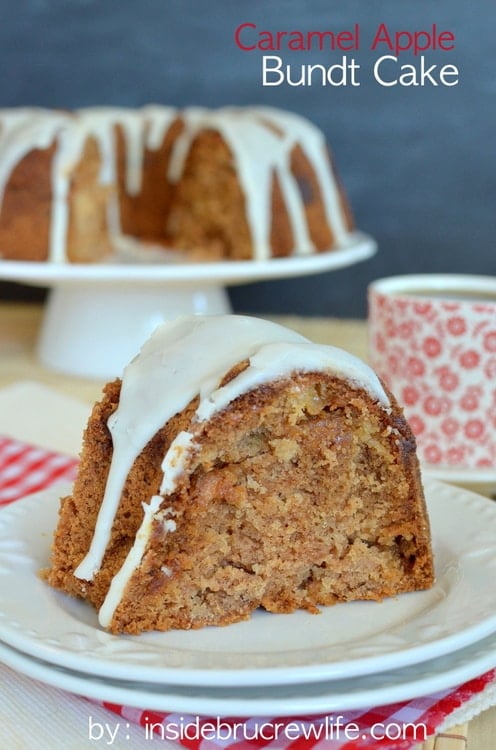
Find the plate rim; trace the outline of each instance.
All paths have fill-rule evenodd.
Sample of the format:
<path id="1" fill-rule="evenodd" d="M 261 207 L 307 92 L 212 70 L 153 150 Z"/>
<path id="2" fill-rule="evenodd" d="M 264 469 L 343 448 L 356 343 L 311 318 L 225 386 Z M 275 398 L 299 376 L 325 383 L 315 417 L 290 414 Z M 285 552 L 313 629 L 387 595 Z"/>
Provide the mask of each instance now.
<path id="1" fill-rule="evenodd" d="M 257 686 L 262 693 L 252 699 L 243 689 L 219 696 L 212 690 L 203 686 L 173 686 L 170 692 L 159 691 L 147 692 L 145 684 L 103 680 L 97 676 L 65 669 L 25 654 L 0 641 L 0 662 L 25 675 L 49 685 L 94 700 L 111 702 L 143 710 L 210 715 L 219 715 L 225 717 L 318 715 L 325 712 L 367 709 L 371 707 L 415 699 L 438 691 L 447 690 L 496 668 L 496 632 L 481 641 L 429 662 L 429 668 L 416 675 L 426 662 L 411 665 L 404 670 L 379 673 L 366 676 L 373 684 L 364 687 L 360 676 L 334 683 L 307 683 L 286 686 L 286 694 L 279 695 L 280 685 Z M 358 689 L 346 692 L 346 683 L 352 686 L 358 682 Z M 187 691 L 192 687 L 198 692 L 188 696 Z M 383 681 L 382 685 L 374 685 L 374 681 Z M 393 683 L 383 682 L 389 677 Z M 311 692 L 316 686 L 319 693 Z"/>
<path id="2" fill-rule="evenodd" d="M 138 679 L 156 683 L 167 682 L 179 685 L 191 684 L 211 686 L 229 685 L 242 686 L 265 684 L 282 684 L 340 679 L 344 676 L 360 676 L 389 669 L 397 669 L 434 658 L 466 646 L 485 637 L 496 630 L 496 614 L 462 631 L 451 634 L 419 646 L 369 657 L 339 662 L 285 666 L 268 666 L 243 669 L 177 667 L 163 666 L 153 668 L 124 661 L 105 661 L 100 654 L 89 659 L 76 653 L 45 644 L 40 644 L 15 628 L 6 630 L 4 622 L 0 617 L 0 640 L 8 645 L 34 657 L 44 659 L 59 666 L 74 670 L 74 665 L 81 662 L 85 666 L 77 671 L 92 673 L 96 673 L 103 677 L 115 678 L 125 671 L 126 676 L 142 675 Z M 430 498 L 430 492 L 447 493 L 452 504 L 454 497 L 473 504 L 484 503 L 484 508 L 490 507 L 496 521 L 496 506 L 492 506 L 490 500 L 468 491 L 431 480 L 426 481 L 428 503 L 433 502 Z M 33 504 L 40 504 L 40 498 L 50 498 L 56 507 L 61 493 L 54 488 L 42 492 L 8 506 L 0 515 L 0 522 L 11 507 L 14 518 L 22 511 L 15 511 L 18 502 L 22 503 L 27 512 Z M 41 587 L 38 591 L 45 592 L 47 584 L 37 578 L 34 585 Z M 45 530 L 46 542 L 51 543 L 52 528 Z M 104 633 L 111 643 L 121 638 Z M 56 597 L 67 597 L 62 593 L 48 589 Z M 37 569 L 41 561 L 31 559 Z M 93 628 L 97 638 L 102 635 L 98 629 Z M 421 597 L 430 592 L 413 592 Z M 138 643 L 133 635 L 132 644 Z M 0 543 L 3 534 L 0 530 Z M 126 639 L 124 643 L 132 642 Z"/>
<path id="3" fill-rule="evenodd" d="M 475 486 L 483 484 L 494 484 L 496 489 L 496 467 L 465 467 L 430 464 L 422 462 L 422 471 L 424 476 L 445 482 L 458 482 Z"/>

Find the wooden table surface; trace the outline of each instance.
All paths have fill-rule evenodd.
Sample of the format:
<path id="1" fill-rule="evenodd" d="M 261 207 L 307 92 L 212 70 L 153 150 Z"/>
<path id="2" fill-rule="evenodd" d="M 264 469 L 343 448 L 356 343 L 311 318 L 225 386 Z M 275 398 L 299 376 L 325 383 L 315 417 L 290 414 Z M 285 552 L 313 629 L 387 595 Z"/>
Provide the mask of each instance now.
<path id="1" fill-rule="evenodd" d="M 37 381 L 53 388 L 57 391 L 80 399 L 90 404 L 99 397 L 103 383 L 49 371 L 38 362 L 36 354 L 36 345 L 43 309 L 39 304 L 4 303 L 0 303 L 0 388 L 25 380 Z M 302 318 L 289 316 L 272 316 L 273 319 L 295 329 L 316 342 L 333 344 L 342 347 L 364 359 L 367 359 L 366 327 L 364 321 L 354 320 Z M 471 721 L 468 727 L 458 727 L 423 746 L 424 750 L 489 750 L 495 746 L 496 728 L 496 707 L 486 711 Z"/>

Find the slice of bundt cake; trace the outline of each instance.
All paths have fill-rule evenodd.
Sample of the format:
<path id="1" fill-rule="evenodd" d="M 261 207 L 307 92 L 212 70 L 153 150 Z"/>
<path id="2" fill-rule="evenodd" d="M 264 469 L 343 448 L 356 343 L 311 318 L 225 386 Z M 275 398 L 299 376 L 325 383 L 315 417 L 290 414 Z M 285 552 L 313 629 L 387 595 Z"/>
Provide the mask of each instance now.
<path id="1" fill-rule="evenodd" d="M 319 606 L 360 599 L 377 599 L 430 586 L 434 578 L 428 521 L 412 434 L 395 400 L 365 363 L 337 348 L 313 344 L 296 333 L 268 321 L 241 316 L 191 316 L 160 326 L 125 370 L 122 380 L 106 385 L 103 400 L 95 405 L 86 430 L 79 469 L 72 495 L 62 500 L 50 568 L 44 575 L 52 586 L 90 601 L 99 611 L 100 624 L 115 633 L 228 624 L 246 618 L 259 606 L 273 612 L 291 612 L 301 607 L 315 613 Z"/>

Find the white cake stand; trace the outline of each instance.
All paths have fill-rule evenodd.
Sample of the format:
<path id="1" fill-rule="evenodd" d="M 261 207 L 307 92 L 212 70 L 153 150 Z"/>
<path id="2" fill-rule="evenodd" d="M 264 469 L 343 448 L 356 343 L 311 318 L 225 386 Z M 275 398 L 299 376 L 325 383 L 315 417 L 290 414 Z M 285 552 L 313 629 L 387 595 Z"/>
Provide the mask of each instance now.
<path id="1" fill-rule="evenodd" d="M 121 374 L 124 366 L 139 350 L 143 342 L 160 323 L 183 314 L 219 314 L 231 312 L 225 286 L 314 274 L 338 269 L 364 260 L 376 252 L 376 242 L 366 234 L 354 232 L 345 248 L 315 255 L 256 261 L 233 261 L 204 263 L 172 261 L 168 262 L 88 264 L 65 264 L 7 261 L 0 261 L 0 279 L 37 286 L 50 287 L 37 347 L 39 359 L 48 368 L 73 375 L 106 380 Z"/>

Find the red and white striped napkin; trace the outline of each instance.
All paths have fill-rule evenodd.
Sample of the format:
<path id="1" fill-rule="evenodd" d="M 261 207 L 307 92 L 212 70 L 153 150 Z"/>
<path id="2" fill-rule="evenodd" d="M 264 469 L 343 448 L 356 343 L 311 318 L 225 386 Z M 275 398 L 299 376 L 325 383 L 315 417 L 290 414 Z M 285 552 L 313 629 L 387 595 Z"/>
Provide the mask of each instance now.
<path id="1" fill-rule="evenodd" d="M 338 715 L 322 715 L 298 717 L 253 717 L 231 718 L 181 715 L 126 707 L 105 702 L 99 704 L 127 721 L 141 726 L 151 741 L 154 734 L 172 740 L 191 750 L 274 750 L 363 750 L 373 748 L 384 750 L 411 750 L 426 738 L 422 733 L 432 736 L 448 726 L 467 721 L 481 711 L 496 703 L 496 668 L 457 687 L 413 700 L 357 711 L 346 711 Z M 29 494 L 46 488 L 58 481 L 72 479 L 78 466 L 75 458 L 9 438 L 0 436 L 0 506 L 21 499 Z"/>
<path id="2" fill-rule="evenodd" d="M 18 440 L 0 436 L 0 506 L 4 505 L 33 493 L 44 489 L 58 481 L 74 479 L 77 466 L 77 459 L 38 447 L 30 445 Z"/>

